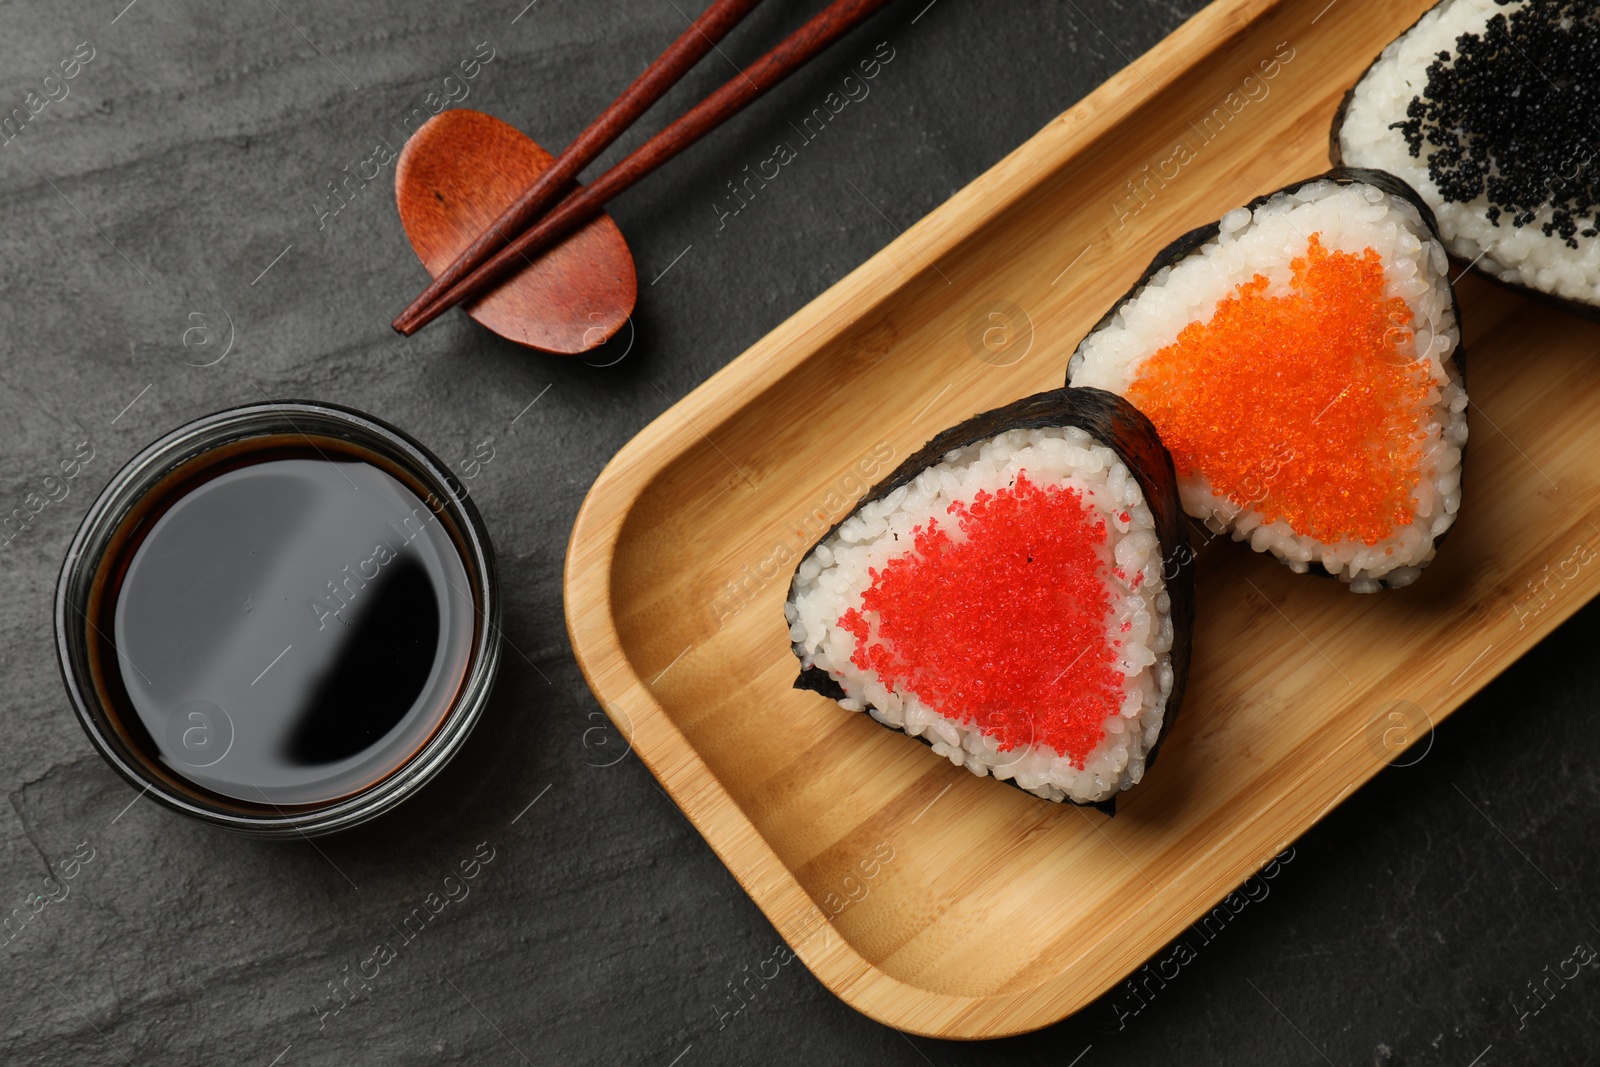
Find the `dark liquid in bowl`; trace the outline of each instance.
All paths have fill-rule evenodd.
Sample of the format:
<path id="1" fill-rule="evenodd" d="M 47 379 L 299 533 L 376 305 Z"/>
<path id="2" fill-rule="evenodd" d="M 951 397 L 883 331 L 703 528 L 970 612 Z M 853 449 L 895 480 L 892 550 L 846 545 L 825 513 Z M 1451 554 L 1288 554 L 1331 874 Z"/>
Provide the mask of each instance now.
<path id="1" fill-rule="evenodd" d="M 142 760 L 201 796 L 258 807 L 317 805 L 356 793 L 393 773 L 435 733 L 464 681 L 471 658 L 477 620 L 471 580 L 446 522 L 400 480 L 377 464 L 325 449 L 276 447 L 242 454 L 186 480 L 147 511 L 116 557 L 93 621 L 100 640 L 100 669 L 116 731 Z"/>

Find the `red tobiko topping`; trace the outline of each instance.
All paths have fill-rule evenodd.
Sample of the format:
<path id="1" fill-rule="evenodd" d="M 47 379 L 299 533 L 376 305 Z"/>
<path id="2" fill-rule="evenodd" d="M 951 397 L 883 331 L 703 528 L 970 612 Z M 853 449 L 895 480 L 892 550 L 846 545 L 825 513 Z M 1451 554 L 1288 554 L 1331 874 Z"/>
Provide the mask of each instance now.
<path id="1" fill-rule="evenodd" d="M 1103 737 L 1105 720 L 1121 707 L 1124 681 L 1107 628 L 1111 599 L 1103 548 L 1109 535 L 1105 523 L 1071 486 L 1036 486 L 1020 471 L 1013 486 L 992 494 L 980 490 L 969 506 L 958 501 L 948 508 L 963 537 L 957 541 L 936 519 L 913 530 L 913 550 L 868 573 L 873 581 L 860 608 L 844 612 L 837 624 L 858 639 L 852 659 L 857 668 L 876 671 L 883 683 L 996 740 L 1001 751 L 1043 744 L 1081 767 Z"/>

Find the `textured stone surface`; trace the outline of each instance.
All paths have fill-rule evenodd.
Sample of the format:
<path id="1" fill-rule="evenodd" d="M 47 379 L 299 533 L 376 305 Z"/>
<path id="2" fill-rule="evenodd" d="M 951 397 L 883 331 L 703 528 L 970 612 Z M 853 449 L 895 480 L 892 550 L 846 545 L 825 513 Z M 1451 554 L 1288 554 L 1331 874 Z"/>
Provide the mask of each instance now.
<path id="1" fill-rule="evenodd" d="M 0 750 L 0 907 L 25 909 L 51 869 L 76 874 L 0 951 L 0 1059 L 9 1064 L 696 1063 L 1209 1063 L 1470 1064 L 1581 1061 L 1600 1043 L 1600 970 L 1587 968 L 1534 1015 L 1526 984 L 1600 937 L 1595 909 L 1599 743 L 1591 719 L 1600 687 L 1591 656 L 1600 610 L 1588 609 L 1441 727 L 1421 763 L 1384 773 L 1305 837 L 1264 898 L 1250 904 L 1142 1007 L 1125 989 L 1042 1034 L 975 1047 L 903 1037 L 849 1010 L 796 965 L 719 1029 L 727 984 L 771 953 L 775 932 L 634 758 L 600 769 L 584 733 L 603 721 L 571 658 L 561 613 L 560 566 L 568 530 L 587 487 L 616 448 L 698 383 L 1193 12 L 1196 0 L 903 0 L 828 57 L 616 204 L 644 283 L 632 352 L 607 369 L 528 356 L 453 317 L 406 343 L 386 327 L 421 276 L 395 220 L 387 173 L 319 227 L 326 182 L 362 161 L 482 41 L 494 49 L 466 100 L 562 146 L 684 23 L 674 4 L 643 0 L 464 3 L 148 0 L 60 4 L 33 0 L 4 6 L 2 114 L 86 39 L 95 57 L 0 155 L 0 505 L 8 512 L 86 438 L 94 461 L 0 556 L 11 593 L 0 613 L 6 743 Z M 497 540 L 507 601 L 505 669 L 489 714 L 460 758 L 422 795 L 378 824 L 312 845 L 241 841 L 166 813 L 128 788 L 90 751 L 67 707 L 53 660 L 48 604 L 60 556 L 94 492 L 140 445 L 187 418 L 266 395 L 341 400 L 398 423 L 458 464 L 485 438 L 497 450 L 472 487 Z M 718 228 L 721 189 L 882 39 L 896 51 L 866 100 L 852 106 L 750 206 Z M 318 1021 L 330 989 L 483 842 L 494 854 L 475 880 L 343 1010 Z M 821 4 L 768 4 L 725 49 L 737 63 Z M 664 106 L 676 111 L 727 75 L 714 56 Z"/>

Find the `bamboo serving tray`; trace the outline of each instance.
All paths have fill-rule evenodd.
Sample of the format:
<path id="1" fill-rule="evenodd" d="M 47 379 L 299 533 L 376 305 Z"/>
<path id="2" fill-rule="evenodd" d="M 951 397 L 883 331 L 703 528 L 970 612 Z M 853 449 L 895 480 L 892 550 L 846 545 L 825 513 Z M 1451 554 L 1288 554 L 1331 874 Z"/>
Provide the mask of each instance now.
<path id="1" fill-rule="evenodd" d="M 1150 775 L 1119 800 L 1117 816 L 1047 803 L 953 767 L 918 743 L 791 685 L 797 672 L 781 610 L 798 556 L 874 482 L 939 430 L 977 412 L 1061 383 L 1071 348 L 1169 240 L 1287 182 L 1326 170 L 1328 126 L 1342 95 L 1376 54 L 1430 5 L 1420 0 L 1218 0 L 658 418 L 619 453 L 596 482 L 575 524 L 564 574 L 568 623 L 576 655 L 596 696 L 654 774 L 807 966 L 832 992 L 877 1021 L 921 1035 L 973 1039 L 1025 1032 L 1061 1019 L 1110 989 L 1388 763 L 1422 758 L 1427 731 L 1598 591 L 1600 531 L 1585 517 L 1600 505 L 1600 378 L 1592 371 L 1600 328 L 1469 277 L 1460 284 L 1472 404 L 1464 510 L 1434 564 L 1412 588 L 1363 597 L 1228 542 L 1209 544 L 1199 558 L 1196 638 L 1188 699 Z"/>

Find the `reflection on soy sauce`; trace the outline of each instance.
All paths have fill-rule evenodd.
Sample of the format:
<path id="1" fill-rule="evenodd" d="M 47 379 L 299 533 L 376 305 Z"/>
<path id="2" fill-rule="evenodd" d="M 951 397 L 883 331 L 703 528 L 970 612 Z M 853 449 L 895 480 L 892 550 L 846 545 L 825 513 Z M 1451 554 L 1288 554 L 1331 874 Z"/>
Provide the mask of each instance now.
<path id="1" fill-rule="evenodd" d="M 425 568 L 407 555 L 380 574 L 372 603 L 344 637 L 340 653 L 331 667 L 316 679 L 308 679 L 301 709 L 282 749 L 282 758 L 290 764 L 309 767 L 337 763 L 367 750 L 391 731 L 424 692 L 440 630 L 439 605 Z"/>
<path id="2" fill-rule="evenodd" d="M 130 736 L 149 738 L 154 758 L 180 777 L 213 794 L 259 804 L 313 804 L 356 793 L 400 767 L 435 732 L 465 677 L 475 633 L 469 576 L 450 536 L 424 502 L 390 474 L 371 463 L 298 456 L 247 463 L 189 487 L 164 507 L 132 553 L 111 608 L 120 677 L 131 708 L 112 710 L 129 718 Z"/>

